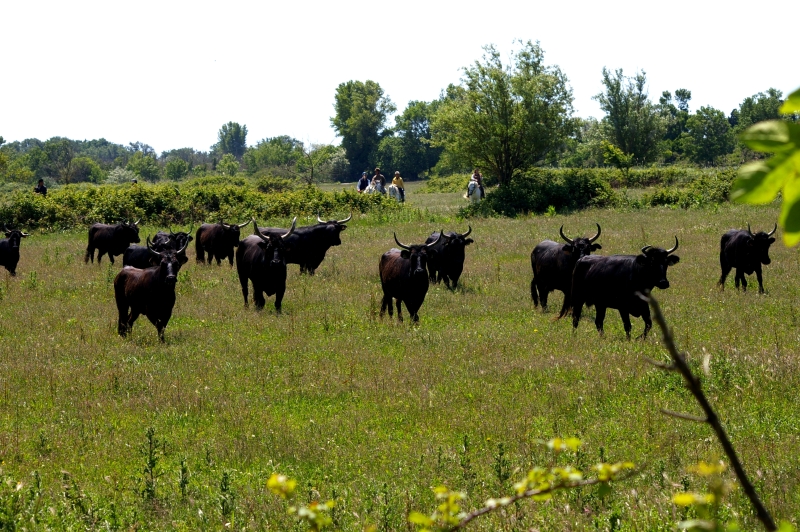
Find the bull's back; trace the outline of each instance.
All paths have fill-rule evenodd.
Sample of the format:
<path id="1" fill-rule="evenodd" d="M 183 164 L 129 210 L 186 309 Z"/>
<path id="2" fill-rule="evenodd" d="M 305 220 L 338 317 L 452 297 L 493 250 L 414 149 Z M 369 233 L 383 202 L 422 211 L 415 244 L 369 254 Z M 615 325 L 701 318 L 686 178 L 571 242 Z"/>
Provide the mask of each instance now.
<path id="1" fill-rule="evenodd" d="M 591 306 L 601 301 L 604 306 L 615 308 L 625 304 L 630 300 L 630 296 L 638 289 L 634 282 L 636 256 L 630 255 L 595 256 L 591 255 L 580 258 L 577 262 L 573 272 L 572 297 Z"/>
<path id="2" fill-rule="evenodd" d="M 742 266 L 746 266 L 750 259 L 749 249 L 747 245 L 747 241 L 750 237 L 747 231 L 731 229 L 722 236 L 720 244 L 720 258 L 721 262 L 726 262 L 735 267 Z"/>
<path id="3" fill-rule="evenodd" d="M 379 264 L 379 271 L 382 285 L 386 286 L 399 283 L 406 277 L 410 269 L 410 261 L 406 259 L 402 258 L 400 249 L 392 248 L 381 256 Z"/>

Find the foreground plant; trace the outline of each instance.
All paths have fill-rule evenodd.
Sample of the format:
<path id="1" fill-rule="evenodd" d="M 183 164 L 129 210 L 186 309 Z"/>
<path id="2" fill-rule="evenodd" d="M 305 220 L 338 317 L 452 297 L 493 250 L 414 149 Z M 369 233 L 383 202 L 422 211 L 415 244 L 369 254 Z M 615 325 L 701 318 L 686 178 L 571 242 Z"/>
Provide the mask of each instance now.
<path id="1" fill-rule="evenodd" d="M 315 500 L 308 505 L 293 505 L 288 508 L 288 513 L 296 515 L 297 519 L 307 525 L 310 532 L 317 532 L 329 527 L 333 524 L 330 512 L 334 506 L 334 501 L 330 500 L 323 503 Z M 276 495 L 287 501 L 293 499 L 295 495 L 297 482 L 283 475 L 273 473 L 267 483 L 267 488 Z"/>

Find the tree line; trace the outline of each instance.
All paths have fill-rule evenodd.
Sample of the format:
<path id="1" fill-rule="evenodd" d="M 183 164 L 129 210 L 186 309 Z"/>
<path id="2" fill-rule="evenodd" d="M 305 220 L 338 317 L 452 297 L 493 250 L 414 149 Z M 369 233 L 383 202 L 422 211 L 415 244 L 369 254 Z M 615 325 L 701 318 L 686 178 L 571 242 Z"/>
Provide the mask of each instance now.
<path id="1" fill-rule="evenodd" d="M 502 185 L 530 167 L 543 166 L 571 168 L 616 167 L 626 173 L 632 166 L 686 164 L 705 166 L 735 166 L 764 156 L 737 141 L 737 134 L 761 120 L 798 120 L 798 114 L 783 116 L 778 111 L 784 100 L 782 92 L 773 88 L 748 97 L 728 114 L 707 105 L 691 111 L 691 89 L 664 90 L 656 102 L 648 94 L 646 72 L 639 71 L 628 77 L 622 69 L 602 71 L 603 91 L 594 97 L 605 114 L 601 119 L 574 117 L 572 89 L 568 79 L 558 66 L 545 64 L 544 53 L 538 42 L 521 42 L 505 63 L 494 45 L 485 46 L 483 57 L 463 69 L 460 83 L 448 85 L 434 101 L 410 101 L 401 113 L 377 82 L 352 80 L 339 84 L 334 94 L 334 116 L 329 119 L 342 145 L 310 144 L 286 135 L 267 138 L 247 147 L 247 126 L 230 121 L 218 130 L 218 142 L 204 152 L 189 148 L 172 149 L 157 155 L 151 146 L 137 141 L 124 146 L 102 139 L 82 141 L 59 137 L 6 142 L 0 136 L 0 181 L 30 183 L 45 177 L 57 183 L 180 180 L 188 176 L 251 174 L 290 178 L 309 183 L 322 180 L 347 181 L 377 165 L 389 171 L 399 170 L 408 179 L 464 173 L 478 165 L 490 179 Z"/>

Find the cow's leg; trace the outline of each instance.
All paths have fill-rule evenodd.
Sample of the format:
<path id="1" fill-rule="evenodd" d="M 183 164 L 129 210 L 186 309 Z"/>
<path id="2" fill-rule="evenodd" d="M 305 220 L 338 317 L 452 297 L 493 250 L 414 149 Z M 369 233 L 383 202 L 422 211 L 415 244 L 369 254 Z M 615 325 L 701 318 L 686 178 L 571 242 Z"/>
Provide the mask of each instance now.
<path id="1" fill-rule="evenodd" d="M 114 262 L 114 256 L 109 250 L 108 255 L 109 260 L 113 266 Z"/>
<path id="2" fill-rule="evenodd" d="M 755 270 L 756 275 L 759 286 L 759 294 L 764 294 L 763 282 L 761 265 L 759 264 Z"/>
<path id="3" fill-rule="evenodd" d="M 436 283 L 437 273 L 437 272 L 430 263 L 429 263 L 427 267 L 428 268 L 429 278 L 430 283 Z"/>
<path id="4" fill-rule="evenodd" d="M 309 276 L 314 276 L 316 268 L 310 267 L 311 266 L 307 267 L 307 272 Z"/>
<path id="5" fill-rule="evenodd" d="M 535 278 L 533 278 L 530 284 L 530 290 L 531 298 L 533 302 L 535 307 L 538 307 L 539 303 L 538 293 L 538 289 Z"/>
<path id="6" fill-rule="evenodd" d="M 131 310 L 130 314 L 127 319 L 127 329 L 130 333 L 135 322 L 138 318 L 141 312 L 137 311 L 136 311 L 131 308 Z"/>
<path id="7" fill-rule="evenodd" d="M 240 277 L 240 283 L 241 285 L 244 302 L 245 307 L 246 309 L 249 305 L 248 300 L 248 283 L 249 281 L 247 277 Z"/>
<path id="8" fill-rule="evenodd" d="M 205 258 L 205 253 L 203 248 L 198 239 L 197 238 L 197 242 L 195 247 L 196 255 L 196 262 L 201 263 L 205 263 L 206 259 Z"/>
<path id="9" fill-rule="evenodd" d="M 233 266 L 234 262 L 234 254 L 235 253 L 231 252 L 228 255 L 229 266 Z"/>
<path id="10" fill-rule="evenodd" d="M 254 305 L 257 310 L 261 310 L 264 308 L 266 301 L 264 295 L 264 291 L 261 286 L 254 283 L 253 286 Z"/>
<path id="11" fill-rule="evenodd" d="M 548 301 L 549 293 L 549 287 L 541 285 L 539 287 L 539 296 L 543 312 L 547 310 Z"/>
<path id="12" fill-rule="evenodd" d="M 583 301 L 577 300 L 574 301 L 572 313 L 573 319 L 573 329 L 575 330 L 577 329 L 582 312 L 583 305 Z"/>
<path id="13" fill-rule="evenodd" d="M 391 319 L 393 313 L 392 304 L 392 298 L 385 293 L 382 300 L 381 309 L 379 315 L 382 319 L 388 307 L 389 314 Z"/>
<path id="14" fill-rule="evenodd" d="M 94 260 L 94 254 L 95 250 L 94 246 L 90 245 L 87 248 L 86 253 L 84 259 L 85 263 L 88 263 L 90 259 L 93 264 Z"/>
<path id="15" fill-rule="evenodd" d="M 630 340 L 631 333 L 632 327 L 629 314 L 627 311 L 619 310 L 619 313 L 623 323 L 624 329 L 626 333 L 627 339 Z"/>
<path id="16" fill-rule="evenodd" d="M 718 286 L 719 286 L 721 290 L 724 290 L 724 284 L 726 279 L 732 268 L 726 261 L 725 262 L 722 256 L 720 257 L 721 269 L 721 276 L 718 282 Z"/>
<path id="17" fill-rule="evenodd" d="M 120 300 L 117 301 L 118 313 L 118 334 L 123 337 L 125 337 L 128 331 L 128 327 L 127 324 L 129 316 L 127 302 Z"/>
<path id="18" fill-rule="evenodd" d="M 741 276 L 742 290 L 745 291 L 746 291 L 748 284 L 746 277 L 744 273 L 742 273 Z"/>
<path id="19" fill-rule="evenodd" d="M 451 288 L 450 278 L 449 275 L 444 275 L 443 278 L 445 284 L 448 289 L 452 289 Z M 455 286 L 451 287 L 454 288 L 454 287 Z"/>
<path id="20" fill-rule="evenodd" d="M 401 307 L 402 300 L 397 298 L 396 303 L 397 310 L 398 316 L 398 320 L 399 322 L 403 322 L 402 312 Z M 390 314 L 391 316 L 391 312 L 390 310 Z"/>
<path id="21" fill-rule="evenodd" d="M 639 339 L 645 340 L 649 331 L 652 327 L 652 323 L 649 306 L 643 306 L 642 316 L 645 326 L 644 330 L 642 334 Z"/>
<path id="22" fill-rule="evenodd" d="M 569 295 L 566 293 L 564 293 L 564 299 L 562 304 L 562 308 L 560 309 L 559 316 L 565 316 L 569 310 L 571 306 L 571 301 Z"/>
<path id="23" fill-rule="evenodd" d="M 217 266 L 220 266 L 221 264 L 222 258 L 225 257 L 221 254 L 214 253 L 214 259 L 216 260 Z M 209 259 L 209 263 L 211 262 Z"/>
<path id="24" fill-rule="evenodd" d="M 596 327 L 599 333 L 602 334 L 604 333 L 603 326 L 606 313 L 606 307 L 596 305 L 596 316 L 595 321 Z"/>
<path id="25" fill-rule="evenodd" d="M 104 252 L 98 249 L 98 253 L 97 258 L 98 264 L 101 264 L 101 259 Z"/>
<path id="26" fill-rule="evenodd" d="M 277 314 L 281 314 L 281 308 L 282 300 L 284 296 L 284 291 L 280 290 L 278 290 L 275 295 L 275 304 L 274 302 L 275 309 Z"/>

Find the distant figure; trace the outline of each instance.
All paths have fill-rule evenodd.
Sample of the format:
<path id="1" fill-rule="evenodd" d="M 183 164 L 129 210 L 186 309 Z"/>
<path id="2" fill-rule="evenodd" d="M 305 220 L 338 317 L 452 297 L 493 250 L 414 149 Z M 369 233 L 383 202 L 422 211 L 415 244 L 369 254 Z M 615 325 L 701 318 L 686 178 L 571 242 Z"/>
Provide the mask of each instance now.
<path id="1" fill-rule="evenodd" d="M 400 195 L 399 202 L 404 202 L 405 197 L 404 194 L 404 183 L 399 171 L 395 171 L 392 183 L 398 190 Z"/>
<path id="2" fill-rule="evenodd" d="M 357 192 L 362 193 L 366 190 L 370 183 L 369 179 L 366 172 L 362 172 L 361 176 L 357 183 Z"/>
<path id="3" fill-rule="evenodd" d="M 136 185 L 138 182 L 139 181 L 135 178 L 133 178 L 132 181 L 132 185 Z"/>
<path id="4" fill-rule="evenodd" d="M 44 184 L 44 183 L 43 179 L 39 179 L 37 185 L 34 189 L 34 193 L 39 194 L 43 195 L 41 196 L 46 196 L 47 192 L 47 188 Z"/>
<path id="5" fill-rule="evenodd" d="M 372 179 L 371 185 L 382 194 L 386 193 L 385 187 L 386 181 L 385 177 L 380 173 L 380 168 L 376 167 L 374 171 L 374 175 Z"/>
<path id="6" fill-rule="evenodd" d="M 466 197 L 474 202 L 479 202 L 485 197 L 485 193 L 482 180 L 482 176 L 478 168 L 476 168 L 473 173 L 468 184 L 467 193 Z"/>

